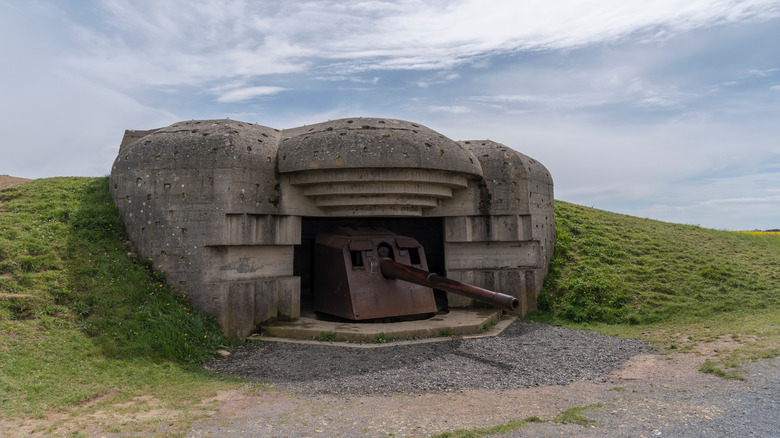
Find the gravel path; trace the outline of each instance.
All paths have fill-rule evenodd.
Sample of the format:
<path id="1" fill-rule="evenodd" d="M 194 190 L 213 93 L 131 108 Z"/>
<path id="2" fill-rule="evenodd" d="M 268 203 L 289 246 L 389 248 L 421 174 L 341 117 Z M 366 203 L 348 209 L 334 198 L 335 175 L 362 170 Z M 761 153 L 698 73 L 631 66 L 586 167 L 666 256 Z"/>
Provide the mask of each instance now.
<path id="1" fill-rule="evenodd" d="M 245 345 L 235 350 L 231 356 L 210 362 L 205 368 L 216 372 L 248 378 L 270 384 L 276 389 L 304 394 L 353 395 L 390 395 L 398 393 L 411 394 L 455 391 L 465 389 L 489 389 L 502 390 L 551 385 L 564 385 L 573 381 L 600 379 L 634 355 L 649 352 L 646 342 L 605 336 L 600 334 L 535 323 L 514 322 L 498 336 L 493 337 L 370 349 L 361 349 L 346 347 L 259 342 Z"/>
<path id="2" fill-rule="evenodd" d="M 497 337 L 369 349 L 313 345 L 260 343 L 244 345 L 228 357 L 210 362 L 206 367 L 217 372 L 246 377 L 273 386 L 274 390 L 223 391 L 215 400 L 219 407 L 193 425 L 188 437 L 426 437 L 447 431 L 490 427 L 534 416 L 545 420 L 496 437 L 755 437 L 780 438 L 780 357 L 744 365 L 745 381 L 726 380 L 696 371 L 706 356 L 678 353 L 663 355 L 653 354 L 646 343 L 534 323 L 515 322 Z M 598 423 L 592 426 L 560 423 L 557 418 L 563 412 L 574 407 L 590 407 L 582 414 Z"/>

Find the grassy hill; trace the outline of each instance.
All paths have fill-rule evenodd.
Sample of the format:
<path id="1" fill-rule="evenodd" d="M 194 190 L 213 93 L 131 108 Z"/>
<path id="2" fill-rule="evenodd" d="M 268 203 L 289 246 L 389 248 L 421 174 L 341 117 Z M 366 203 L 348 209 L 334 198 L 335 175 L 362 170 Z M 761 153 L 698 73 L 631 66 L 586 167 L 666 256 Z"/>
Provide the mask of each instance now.
<path id="1" fill-rule="evenodd" d="M 546 291 L 540 298 L 540 308 L 558 318 L 575 322 L 593 322 L 641 324 L 669 321 L 688 321 L 713 318 L 729 313 L 758 313 L 780 308 L 780 236 L 776 233 L 746 233 L 719 231 L 692 226 L 673 224 L 612 213 L 556 201 L 556 253 L 546 283 Z"/>
<path id="2" fill-rule="evenodd" d="M 52 178 L 0 189 L 0 419 L 44 417 L 52 412 L 83 415 L 106 409 L 130 415 L 144 409 L 170 410 L 170 415 L 138 426 L 149 432 L 164 422 L 168 431 L 184 428 L 204 411 L 202 401 L 214 396 L 217 389 L 238 388 L 244 383 L 203 373 L 198 364 L 227 344 L 215 324 L 192 309 L 148 268 L 147 263 L 134 255 L 109 195 L 107 178 Z M 704 370 L 724 374 L 744 360 L 780 355 L 780 236 L 771 233 L 757 234 L 717 231 L 626 216 L 556 201 L 557 240 L 555 257 L 539 303 L 542 312 L 530 318 L 619 335 L 644 338 L 656 343 L 659 349 L 695 349 L 696 344 L 728 335 L 739 344 Z"/>
<path id="3" fill-rule="evenodd" d="M 108 178 L 51 178 L 0 189 L 0 419 L 22 416 L 40 416 L 57 409 L 78 408 L 100 409 L 102 400 L 129 403 L 128 409 L 139 409 L 132 401 L 139 397 L 151 396 L 158 402 L 151 407 L 180 406 L 179 418 L 189 418 L 187 411 L 220 386 L 220 381 L 200 370 L 197 363 L 213 355 L 227 343 L 215 324 L 192 309 L 149 269 L 145 261 L 134 256 L 108 192 Z"/>

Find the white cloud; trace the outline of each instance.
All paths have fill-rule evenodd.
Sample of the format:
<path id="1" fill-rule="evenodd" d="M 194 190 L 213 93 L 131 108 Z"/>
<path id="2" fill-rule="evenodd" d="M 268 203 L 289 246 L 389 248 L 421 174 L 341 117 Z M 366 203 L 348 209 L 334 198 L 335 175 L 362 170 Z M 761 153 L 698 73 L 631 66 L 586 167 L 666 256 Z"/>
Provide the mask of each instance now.
<path id="1" fill-rule="evenodd" d="M 775 166 L 765 166 L 761 161 L 776 162 L 780 156 L 770 153 L 756 156 L 757 162 L 745 169 L 733 168 L 734 164 L 745 165 L 744 160 L 725 160 L 721 163 L 714 162 L 713 165 L 726 164 L 718 171 L 710 169 L 697 176 L 688 173 L 689 177 L 667 182 L 658 181 L 659 191 L 654 193 L 648 198 L 656 201 L 651 205 L 643 207 L 634 207 L 612 208 L 625 213 L 643 217 L 651 217 L 672 222 L 696 224 L 711 228 L 723 228 L 737 230 L 780 228 L 780 195 L 775 188 L 780 186 L 780 175 Z M 619 205 L 605 200 L 602 205 L 609 208 Z"/>
<path id="2" fill-rule="evenodd" d="M 240 102 L 254 99 L 258 97 L 274 95 L 287 90 L 286 88 L 273 86 L 253 86 L 251 87 L 246 87 L 233 89 L 225 91 L 221 90 L 217 90 L 219 95 L 216 100 L 223 103 L 230 102 Z"/>
<path id="3" fill-rule="evenodd" d="M 45 74 L 29 72 L 36 80 L 26 84 L 18 83 L 11 89 L 2 91 L 4 96 L 13 105 L 0 105 L 0 119 L 4 125 L 14 129 L 7 129 L 0 162 L 0 174 L 32 178 L 39 178 L 55 176 L 99 176 L 109 174 L 125 129 L 150 129 L 165 126 L 181 119 L 170 112 L 145 105 L 127 95 L 68 73 L 58 71 Z"/>
<path id="4" fill-rule="evenodd" d="M 416 82 L 415 85 L 420 88 L 428 88 L 434 85 L 438 85 L 445 84 L 458 79 L 462 76 L 457 73 L 444 70 L 445 71 L 440 71 L 432 75 L 427 73 L 424 78 Z"/>
<path id="5" fill-rule="evenodd" d="M 427 106 L 428 110 L 432 112 L 445 112 L 457 114 L 461 114 L 468 113 L 472 111 L 470 107 L 454 105 L 456 106 Z"/>
<path id="6" fill-rule="evenodd" d="M 472 96 L 471 101 L 490 104 L 507 112 L 527 111 L 568 111 L 599 107 L 612 104 L 623 104 L 646 108 L 663 108 L 676 106 L 687 100 L 695 98 L 695 94 L 682 92 L 675 85 L 654 84 L 638 77 L 620 77 L 614 76 L 606 80 L 597 76 L 605 73 L 601 70 L 582 71 L 569 76 L 551 71 L 542 71 L 530 69 L 520 76 L 537 76 L 526 81 L 515 81 L 523 87 L 527 94 L 504 94 Z M 506 83 L 499 80 L 495 83 Z"/>
<path id="7" fill-rule="evenodd" d="M 214 79 L 296 72 L 314 68 L 316 60 L 324 61 L 332 72 L 344 73 L 383 69 L 445 69 L 467 62 L 479 62 L 483 57 L 523 50 L 567 49 L 613 40 L 646 31 L 656 34 L 662 29 L 669 33 L 738 20 L 767 19 L 780 13 L 777 2 L 766 0 L 717 0 L 694 2 L 679 0 L 664 0 L 633 2 L 613 1 L 564 1 L 464 0 L 456 2 L 425 2 L 421 0 L 404 0 L 397 2 L 370 1 L 272 2 L 268 1 L 220 3 L 207 1 L 176 0 L 124 3 L 105 0 L 101 3 L 108 26 L 85 27 L 91 23 L 76 23 L 85 51 L 68 54 L 73 66 L 80 65 L 85 72 L 118 78 L 122 81 L 151 85 L 190 84 Z"/>
<path id="8" fill-rule="evenodd" d="M 780 71 L 780 69 L 776 68 L 771 68 L 769 69 L 752 69 L 748 72 L 748 76 L 753 77 L 766 77 L 772 75 L 777 72 Z"/>
<path id="9" fill-rule="evenodd" d="M 343 49 L 347 49 L 352 57 L 380 59 L 373 66 L 377 68 L 444 68 L 488 54 L 518 50 L 540 50 L 569 48 L 613 40 L 644 30 L 656 32 L 662 27 L 674 32 L 725 22 L 773 16 L 778 13 L 777 3 L 768 1 L 740 2 L 725 1 L 689 2 L 672 0 L 639 2 L 598 1 L 584 2 L 551 2 L 543 0 L 522 2 L 471 0 L 444 5 L 417 1 L 407 1 L 402 12 L 381 17 L 345 44 L 341 34 L 337 42 L 325 40 L 322 45 L 326 57 L 340 57 Z"/>
<path id="10" fill-rule="evenodd" d="M 614 118 L 596 121 L 584 114 L 553 113 L 499 114 L 476 110 L 466 115 L 438 113 L 432 118 L 414 119 L 452 138 L 462 140 L 491 139 L 532 157 L 545 165 L 554 178 L 556 199 L 624 213 L 683 223 L 695 223 L 710 227 L 739 229 L 762 228 L 777 228 L 780 221 L 780 205 L 777 195 L 780 184 L 780 153 L 773 136 L 760 127 L 719 120 L 712 122 L 695 117 L 650 122 L 614 123 Z M 653 204 L 673 207 L 682 211 L 674 214 L 657 209 L 647 210 Z"/>
<path id="11" fill-rule="evenodd" d="M 650 217 L 670 222 L 698 225 L 709 228 L 736 230 L 763 230 L 780 228 L 780 223 L 777 218 L 780 217 L 780 199 L 776 197 L 750 197 L 746 198 L 711 199 L 674 204 L 654 204 L 645 208 L 622 211 L 625 213 L 640 217 Z"/>
<path id="12" fill-rule="evenodd" d="M 776 195 L 775 196 L 757 197 L 721 198 L 723 199 L 711 199 L 700 202 L 699 205 L 720 205 L 727 204 L 725 205 L 746 204 L 755 204 L 759 203 L 761 204 L 780 205 L 780 196 Z"/>
<path id="13" fill-rule="evenodd" d="M 538 111 L 569 110 L 598 107 L 609 102 L 604 96 L 597 96 L 585 90 L 580 94 L 569 94 L 565 93 L 557 94 L 502 94 L 496 95 L 474 96 L 468 98 L 474 102 L 489 104 L 499 109 L 508 113 Z"/>

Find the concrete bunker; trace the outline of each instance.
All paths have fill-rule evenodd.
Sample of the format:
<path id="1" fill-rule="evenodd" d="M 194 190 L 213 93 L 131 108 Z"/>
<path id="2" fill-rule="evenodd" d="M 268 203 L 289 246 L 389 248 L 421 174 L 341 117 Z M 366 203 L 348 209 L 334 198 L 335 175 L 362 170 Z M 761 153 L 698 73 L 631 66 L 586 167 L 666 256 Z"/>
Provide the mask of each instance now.
<path id="1" fill-rule="evenodd" d="M 553 182 L 547 169 L 540 163 L 501 144 L 486 140 L 457 142 L 416 123 L 390 119 L 352 118 L 283 130 L 231 120 L 185 121 L 151 131 L 127 131 L 112 169 L 110 187 L 113 198 L 139 254 L 164 271 L 169 282 L 201 310 L 215 318 L 229 338 L 243 339 L 265 322 L 281 319 L 296 319 L 312 299 L 313 242 L 317 235 L 339 227 L 380 227 L 418 240 L 424 246 L 430 270 L 462 282 L 518 297 L 520 315 L 534 308 L 552 252 L 554 239 Z M 439 292 L 436 305 L 454 308 L 474 305 L 471 299 Z"/>

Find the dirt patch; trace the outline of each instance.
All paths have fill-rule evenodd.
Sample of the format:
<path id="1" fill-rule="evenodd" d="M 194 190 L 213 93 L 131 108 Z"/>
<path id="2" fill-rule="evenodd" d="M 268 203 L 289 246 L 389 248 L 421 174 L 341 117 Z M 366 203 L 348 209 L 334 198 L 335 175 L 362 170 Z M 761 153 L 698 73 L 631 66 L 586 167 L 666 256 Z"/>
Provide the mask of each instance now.
<path id="1" fill-rule="evenodd" d="M 37 296 L 29 294 L 19 293 L 0 293 L 0 301 L 1 299 L 22 298 L 38 298 Z"/>
<path id="2" fill-rule="evenodd" d="M 5 175 L 0 175 L 0 189 L 20 184 L 25 183 L 32 181 L 32 179 L 22 178 Z"/>
<path id="3" fill-rule="evenodd" d="M 112 389 L 98 393 L 91 395 L 93 396 L 88 397 L 77 405 L 75 406 L 83 407 L 87 407 L 95 405 L 105 400 L 118 393 L 119 393 L 119 389 L 113 387 Z"/>
<path id="4" fill-rule="evenodd" d="M 110 399 L 121 391 L 118 389 L 112 389 L 94 395 L 71 408 L 50 411 L 42 418 L 28 418 L 22 419 L 0 418 L 0 429 L 6 437 L 44 437 L 77 435 L 81 436 L 100 437 L 127 436 L 126 431 L 130 430 L 143 431 L 143 436 L 151 435 L 158 436 L 164 435 L 167 428 L 183 419 L 186 414 L 175 409 L 164 407 L 160 401 L 150 396 L 140 396 L 124 402 L 110 403 Z"/>
<path id="5" fill-rule="evenodd" d="M 83 417 L 84 422 L 81 424 L 87 424 L 95 430 L 110 430 L 112 425 L 121 424 L 134 425 L 143 424 L 147 424 L 154 430 L 154 425 L 166 420 L 175 421 L 179 415 L 175 409 L 167 408 L 159 399 L 149 396 L 136 397 L 129 401 L 106 406 L 102 409 L 97 410 Z M 101 432 L 99 436 L 108 436 Z"/>
<path id="6" fill-rule="evenodd" d="M 707 342 L 699 343 L 693 346 L 694 351 L 701 355 L 711 358 L 731 352 L 743 346 L 747 343 L 756 342 L 760 339 L 756 337 L 747 335 L 743 335 L 738 338 L 735 338 L 729 335 L 724 335 Z"/>

